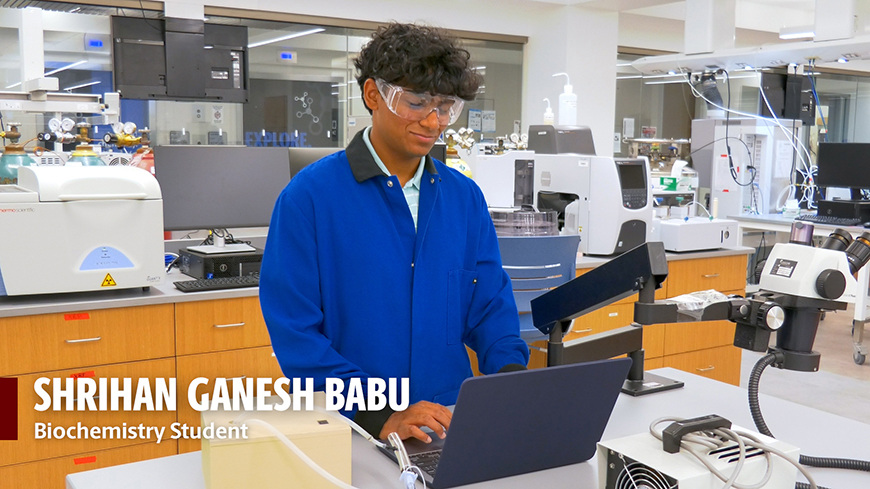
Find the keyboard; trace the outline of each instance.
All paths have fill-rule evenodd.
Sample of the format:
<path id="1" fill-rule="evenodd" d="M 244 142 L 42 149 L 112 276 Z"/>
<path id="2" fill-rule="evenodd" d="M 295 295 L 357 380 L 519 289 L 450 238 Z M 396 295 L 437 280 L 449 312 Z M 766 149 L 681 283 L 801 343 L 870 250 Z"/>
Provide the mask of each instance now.
<path id="1" fill-rule="evenodd" d="M 411 464 L 415 465 L 421 469 L 425 473 L 434 478 L 437 465 L 440 459 L 441 450 L 432 451 L 410 454 L 409 457 Z"/>
<path id="2" fill-rule="evenodd" d="M 839 217 L 823 215 L 806 214 L 794 218 L 796 221 L 800 221 L 837 226 L 861 226 L 863 221 L 859 218 L 855 217 L 850 218 L 846 217 Z"/>
<path id="3" fill-rule="evenodd" d="M 226 277 L 180 281 L 175 281 L 174 284 L 177 289 L 183 292 L 193 292 L 213 290 L 218 290 L 247 287 L 254 287 L 259 286 L 259 275 L 245 275 L 247 276 Z"/>

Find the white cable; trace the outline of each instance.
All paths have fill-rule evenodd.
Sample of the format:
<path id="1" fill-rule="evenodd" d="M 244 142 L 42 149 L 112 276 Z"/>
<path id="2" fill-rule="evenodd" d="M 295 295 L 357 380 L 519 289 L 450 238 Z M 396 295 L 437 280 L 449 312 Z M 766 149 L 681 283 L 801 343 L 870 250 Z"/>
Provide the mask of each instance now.
<path id="1" fill-rule="evenodd" d="M 285 435 L 271 424 L 263 420 L 255 418 L 246 418 L 243 422 L 261 426 L 270 432 L 316 473 L 323 478 L 332 484 L 342 489 L 360 489 L 339 479 L 324 469 L 318 464 L 304 453 L 300 448 Z M 422 477 L 422 470 L 415 466 L 411 466 L 401 472 L 399 478 L 405 489 L 414 489 L 418 471 L 421 475 L 421 480 L 423 480 L 423 488 L 426 489 L 425 481 Z M 345 418 L 349 423 L 353 423 L 351 426 L 356 424 Z"/>
<path id="2" fill-rule="evenodd" d="M 756 114 L 747 113 L 724 107 L 710 100 L 697 90 L 687 74 L 684 79 L 695 97 L 700 98 L 710 105 L 719 109 L 733 114 L 751 118 L 758 120 L 771 121 L 786 135 L 789 143 L 795 152 L 802 164 L 807 174 L 811 175 L 811 163 L 812 159 L 810 153 L 800 140 L 795 136 L 793 131 L 791 131 L 780 122 L 772 109 L 764 91 L 760 89 L 760 94 L 772 116 L 772 119 L 763 117 Z M 805 189 L 801 201 L 814 195 L 814 189 Z M 811 185 L 805 185 L 809 187 L 815 187 L 814 181 Z M 812 201 L 807 201 L 810 205 L 807 207 L 812 207 Z M 760 74 L 756 69 L 755 73 L 760 76 Z M 809 181 L 805 177 L 805 182 Z M 809 196 L 806 194 L 809 190 Z"/>
<path id="3" fill-rule="evenodd" d="M 262 427 L 269 431 L 280 441 L 294 453 L 301 460 L 323 478 L 337 487 L 344 489 L 359 489 L 346 483 L 328 472 L 309 457 L 281 432 L 268 422 L 255 418 L 249 418 L 245 420 L 246 424 L 251 423 Z"/>
<path id="4" fill-rule="evenodd" d="M 793 133 L 778 120 L 770 107 L 763 90 L 760 92 L 774 118 L 768 118 L 755 114 L 748 113 L 723 107 L 710 100 L 697 90 L 692 84 L 688 75 L 686 75 L 685 79 L 695 97 L 703 99 L 707 103 L 719 109 L 733 114 L 769 122 L 774 122 L 788 138 L 790 144 L 795 151 L 800 155 L 801 148 L 809 158 L 809 152 L 798 139 L 794 137 Z M 756 75 L 761 75 L 756 70 Z M 805 163 L 802 157 L 801 162 Z"/>
<path id="5" fill-rule="evenodd" d="M 798 185 L 790 184 L 783 188 L 778 195 L 774 202 L 776 206 L 776 209 L 779 209 L 779 204 L 783 197 L 786 197 L 786 201 L 788 196 L 788 191 L 794 187 L 796 190 Z M 783 202 L 783 206 L 786 204 Z"/>
<path id="6" fill-rule="evenodd" d="M 708 217 L 712 219 L 712 216 L 705 206 L 700 203 L 696 201 L 690 201 L 686 206 L 686 207 L 690 207 L 692 205 L 696 205 L 700 207 L 706 213 Z"/>
<path id="7" fill-rule="evenodd" d="M 320 406 L 314 406 L 314 410 L 328 415 L 334 419 L 339 420 L 347 424 L 355 431 L 366 439 L 366 440 L 375 445 L 382 448 L 388 448 L 388 445 L 377 439 L 366 430 L 352 420 L 334 411 L 330 411 Z"/>
<path id="8" fill-rule="evenodd" d="M 759 489 L 765 486 L 772 475 L 771 455 L 778 456 L 797 468 L 806 478 L 812 489 L 817 489 L 817 485 L 808 470 L 797 461 L 781 450 L 762 442 L 758 437 L 750 433 L 734 431 L 729 429 L 719 428 L 703 434 L 688 434 L 682 437 L 680 447 L 696 458 L 709 469 L 711 473 L 725 483 L 724 489 L 728 489 L 732 487 L 736 489 Z M 752 484 L 736 483 L 736 479 L 743 468 L 743 461 L 746 455 L 745 446 L 761 449 L 767 461 L 767 467 L 764 475 L 761 480 Z M 730 476 L 721 473 L 708 459 L 706 452 L 724 445 L 729 440 L 737 443 L 740 450 L 737 466 Z M 649 427 L 650 434 L 659 440 L 662 440 L 662 434 L 654 428 L 663 422 L 672 421 L 682 421 L 682 418 L 670 417 L 665 417 L 653 421 Z M 693 444 L 705 446 L 707 450 L 699 451 Z"/>

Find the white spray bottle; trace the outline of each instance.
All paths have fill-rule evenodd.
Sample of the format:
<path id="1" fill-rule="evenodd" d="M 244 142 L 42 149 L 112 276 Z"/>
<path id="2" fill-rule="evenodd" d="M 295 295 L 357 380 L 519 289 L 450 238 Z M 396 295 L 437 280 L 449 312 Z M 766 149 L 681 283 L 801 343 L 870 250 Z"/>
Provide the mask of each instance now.
<path id="1" fill-rule="evenodd" d="M 577 124 L 577 95 L 573 92 L 573 88 L 571 84 L 567 73 L 555 73 L 553 77 L 566 75 L 566 83 L 564 86 L 564 92 L 559 97 L 559 107 L 558 120 L 560 126 L 572 126 Z"/>

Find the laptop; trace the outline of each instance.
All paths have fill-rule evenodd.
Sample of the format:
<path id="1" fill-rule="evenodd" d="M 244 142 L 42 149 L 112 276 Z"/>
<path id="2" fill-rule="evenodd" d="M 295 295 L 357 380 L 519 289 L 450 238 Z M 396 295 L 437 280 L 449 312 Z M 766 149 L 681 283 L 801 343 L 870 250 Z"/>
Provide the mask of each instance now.
<path id="1" fill-rule="evenodd" d="M 423 470 L 427 485 L 441 489 L 583 462 L 593 457 L 631 364 L 629 358 L 621 358 L 469 378 L 461 386 L 448 434 L 443 440 L 433 436 L 433 441 L 427 444 L 415 439 L 407 439 L 404 443 L 412 462 Z M 396 460 L 394 450 L 382 447 L 383 453 Z"/>

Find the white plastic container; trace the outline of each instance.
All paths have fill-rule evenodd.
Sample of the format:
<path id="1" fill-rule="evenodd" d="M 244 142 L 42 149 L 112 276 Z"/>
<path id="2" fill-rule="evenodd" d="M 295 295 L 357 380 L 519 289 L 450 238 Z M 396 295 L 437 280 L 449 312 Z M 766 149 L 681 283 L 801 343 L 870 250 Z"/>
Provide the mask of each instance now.
<path id="1" fill-rule="evenodd" d="M 567 73 L 557 73 L 552 76 L 566 76 L 566 83 L 564 86 L 564 92 L 559 97 L 559 104 L 558 121 L 560 126 L 573 126 L 577 124 L 577 95 L 573 92 L 573 88 L 571 84 Z"/>
<path id="2" fill-rule="evenodd" d="M 548 98 L 544 98 L 543 101 L 545 101 L 547 104 L 543 118 L 543 125 L 555 125 L 555 117 L 550 105 L 550 102 Z"/>

